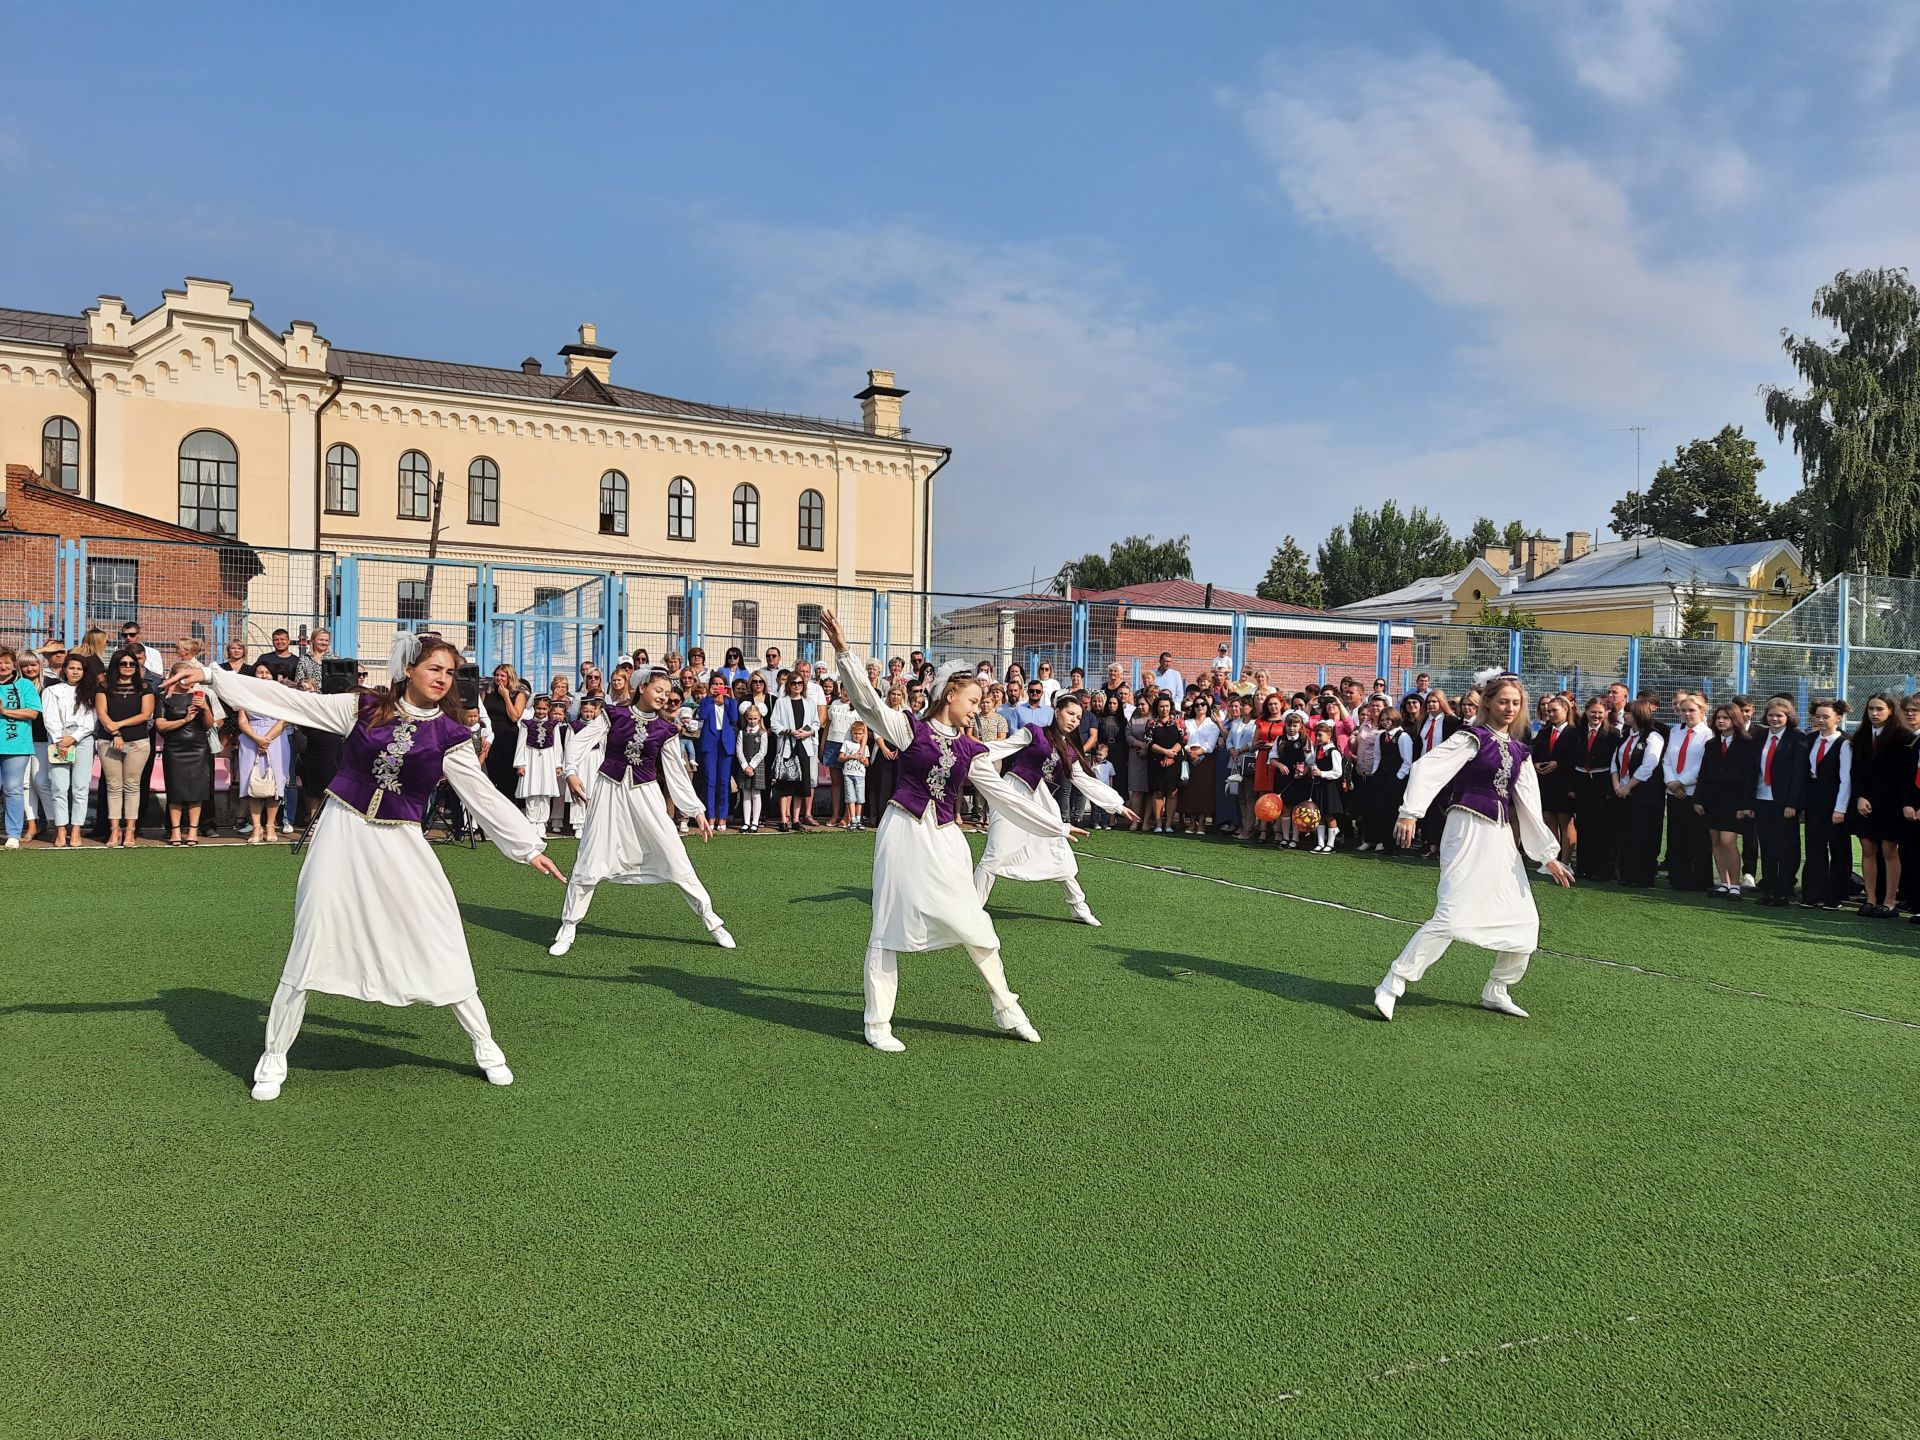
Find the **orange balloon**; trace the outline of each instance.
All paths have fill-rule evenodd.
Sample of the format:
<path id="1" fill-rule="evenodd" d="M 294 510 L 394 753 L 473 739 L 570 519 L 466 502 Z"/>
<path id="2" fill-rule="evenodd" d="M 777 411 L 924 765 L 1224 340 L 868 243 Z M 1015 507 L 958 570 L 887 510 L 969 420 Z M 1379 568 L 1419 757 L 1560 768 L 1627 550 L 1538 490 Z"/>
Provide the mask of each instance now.
<path id="1" fill-rule="evenodd" d="M 1254 816 L 1260 823 L 1272 823 L 1278 821 L 1284 813 L 1284 804 L 1279 795 L 1271 793 L 1260 795 L 1254 806 Z"/>

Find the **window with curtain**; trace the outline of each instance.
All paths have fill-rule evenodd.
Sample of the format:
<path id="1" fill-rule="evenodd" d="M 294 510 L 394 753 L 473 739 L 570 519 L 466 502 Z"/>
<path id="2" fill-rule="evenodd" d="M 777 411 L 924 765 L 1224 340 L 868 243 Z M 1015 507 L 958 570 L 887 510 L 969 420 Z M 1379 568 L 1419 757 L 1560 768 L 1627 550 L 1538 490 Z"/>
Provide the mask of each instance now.
<path id="1" fill-rule="evenodd" d="M 600 479 L 599 533 L 625 536 L 628 532 L 628 481 L 626 476 L 617 470 L 608 470 Z"/>
<path id="2" fill-rule="evenodd" d="M 353 515 L 358 514 L 359 459 L 353 447 L 345 444 L 335 444 L 326 451 L 326 510 L 331 513 Z"/>
<path id="3" fill-rule="evenodd" d="M 422 452 L 411 450 L 401 456 L 398 468 L 398 518 L 426 520 L 431 519 L 431 463 Z"/>
<path id="4" fill-rule="evenodd" d="M 80 457 L 79 429 L 74 421 L 65 417 L 52 417 L 45 422 L 42 432 L 42 476 L 66 491 L 77 492 L 80 487 L 79 461 Z"/>
<path id="5" fill-rule="evenodd" d="M 469 466 L 468 493 L 469 498 L 468 515 L 469 523 L 481 525 L 499 525 L 499 467 L 490 458 L 481 457 L 475 459 Z"/>
<path id="6" fill-rule="evenodd" d="M 756 487 L 743 483 L 734 490 L 732 503 L 733 543 L 737 545 L 758 545 L 759 497 Z"/>
<path id="7" fill-rule="evenodd" d="M 802 550 L 824 550 L 824 497 L 818 490 L 808 489 L 801 494 L 799 505 L 799 545 Z"/>
<path id="8" fill-rule="evenodd" d="M 218 431 L 202 430 L 189 434 L 181 443 L 178 462 L 179 524 L 200 533 L 237 536 L 238 454 L 232 442 Z"/>
<path id="9" fill-rule="evenodd" d="M 675 477 L 670 483 L 668 495 L 668 538 L 689 541 L 695 539 L 695 487 L 687 477 Z"/>

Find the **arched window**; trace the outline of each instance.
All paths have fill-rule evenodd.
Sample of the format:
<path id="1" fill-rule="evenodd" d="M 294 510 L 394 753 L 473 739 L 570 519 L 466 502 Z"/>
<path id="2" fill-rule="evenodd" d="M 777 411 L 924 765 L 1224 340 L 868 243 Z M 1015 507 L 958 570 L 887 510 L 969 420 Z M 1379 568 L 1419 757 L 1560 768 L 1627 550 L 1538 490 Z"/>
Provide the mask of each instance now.
<path id="1" fill-rule="evenodd" d="M 480 457 L 470 463 L 468 480 L 469 490 L 468 520 L 472 525 L 499 525 L 499 468 L 490 458 Z"/>
<path id="2" fill-rule="evenodd" d="M 411 450 L 400 456 L 398 471 L 398 518 L 426 520 L 431 518 L 431 463 L 422 452 Z"/>
<path id="3" fill-rule="evenodd" d="M 42 474 L 45 479 L 65 490 L 77 492 L 79 488 L 79 431 L 75 422 L 65 417 L 52 417 L 45 422 L 42 432 Z"/>
<path id="4" fill-rule="evenodd" d="M 809 489 L 802 492 L 799 504 L 799 545 L 802 550 L 824 550 L 824 523 L 825 509 L 823 495 L 817 490 Z"/>
<path id="5" fill-rule="evenodd" d="M 624 474 L 616 470 L 609 470 L 601 476 L 600 486 L 599 533 L 625 536 L 628 532 L 628 480 Z"/>
<path id="6" fill-rule="evenodd" d="M 732 509 L 733 543 L 737 545 L 758 545 L 759 497 L 756 487 L 748 484 L 741 484 L 733 492 Z"/>
<path id="7" fill-rule="evenodd" d="M 359 464 L 357 453 L 350 445 L 336 443 L 326 452 L 326 510 L 331 513 L 357 515 L 359 504 L 358 498 Z"/>
<path id="8" fill-rule="evenodd" d="M 695 487 L 687 477 L 676 477 L 670 483 L 668 495 L 668 539 L 692 541 L 695 537 Z"/>
<path id="9" fill-rule="evenodd" d="M 217 431 L 201 430 L 189 434 L 180 445 L 178 465 L 179 525 L 202 533 L 237 536 L 238 469 L 237 452 L 231 440 Z"/>

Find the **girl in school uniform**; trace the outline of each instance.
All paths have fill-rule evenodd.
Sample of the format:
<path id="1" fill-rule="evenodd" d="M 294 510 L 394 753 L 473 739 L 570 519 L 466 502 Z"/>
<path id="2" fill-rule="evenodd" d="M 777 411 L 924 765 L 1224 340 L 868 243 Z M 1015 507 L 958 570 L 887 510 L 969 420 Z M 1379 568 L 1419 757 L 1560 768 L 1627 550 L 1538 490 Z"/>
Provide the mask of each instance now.
<path id="1" fill-rule="evenodd" d="M 743 833 L 757 833 L 767 790 L 771 737 L 761 710 L 750 704 L 741 707 L 742 728 L 733 761 L 736 781 L 741 800 Z"/>
<path id="2" fill-rule="evenodd" d="M 1741 898 L 1743 873 L 1740 841 L 1747 822 L 1752 819 L 1756 779 L 1753 743 L 1741 727 L 1738 713 L 1730 702 L 1714 706 L 1710 724 L 1712 734 L 1704 752 L 1694 798 L 1694 812 L 1703 818 L 1710 836 L 1715 893 L 1733 901 Z"/>
<path id="3" fill-rule="evenodd" d="M 1577 793 L 1583 783 L 1561 752 L 1570 748 L 1562 742 L 1573 732 L 1566 700 L 1557 693 L 1542 695 L 1537 707 L 1539 723 L 1530 743 L 1535 772 L 1540 785 L 1544 820 L 1554 833 L 1562 854 L 1572 853 L 1568 830 L 1574 819 Z"/>
<path id="4" fill-rule="evenodd" d="M 1316 724 L 1310 758 L 1311 799 L 1321 814 L 1314 853 L 1329 854 L 1333 852 L 1339 828 L 1339 819 L 1345 812 L 1344 789 L 1345 757 L 1336 742 L 1336 730 L 1332 721 L 1323 720 Z"/>
<path id="5" fill-rule="evenodd" d="M 1841 699 L 1821 700 L 1812 707 L 1807 762 L 1808 782 L 1803 804 L 1805 852 L 1802 880 L 1801 905 L 1806 908 L 1839 909 L 1845 900 L 1852 871 L 1852 836 L 1847 822 L 1852 808 L 1851 751 L 1841 725 L 1850 707 Z"/>
<path id="6" fill-rule="evenodd" d="M 1282 735 L 1273 746 L 1272 761 L 1284 812 L 1281 822 L 1281 844 L 1288 848 L 1298 848 L 1299 837 L 1292 818 L 1293 810 L 1311 797 L 1312 779 L 1308 767 L 1310 744 L 1304 728 L 1304 718 L 1297 712 L 1290 711 L 1285 718 Z"/>
<path id="7" fill-rule="evenodd" d="M 1769 699 L 1762 713 L 1762 727 L 1755 748 L 1757 754 L 1753 806 L 1760 865 L 1759 878 L 1760 904 L 1776 908 L 1790 907 L 1800 859 L 1801 813 L 1809 787 L 1806 735 L 1798 727 L 1793 701 L 1782 694 Z"/>
<path id="8" fill-rule="evenodd" d="M 1655 725 L 1655 708 L 1651 701 L 1641 700 L 1630 703 L 1620 716 L 1625 727 L 1614 755 L 1611 784 L 1614 808 L 1606 827 L 1615 840 L 1616 873 L 1619 885 L 1630 888 L 1645 888 L 1653 885 L 1659 856 L 1664 807 L 1663 762 L 1667 736 Z"/>
<path id="9" fill-rule="evenodd" d="M 1896 918 L 1901 869 L 1899 844 L 1904 818 L 1901 812 L 1913 768 L 1913 736 L 1890 696 L 1876 693 L 1865 704 L 1865 721 L 1851 739 L 1854 800 L 1853 832 L 1860 838 L 1865 899 L 1858 912 L 1863 918 Z"/>
<path id="10" fill-rule="evenodd" d="M 1365 793 L 1364 804 L 1364 841 L 1358 849 L 1384 853 L 1394 848 L 1392 832 L 1414 759 L 1414 739 L 1402 722 L 1402 711 L 1386 706 L 1381 713 L 1379 740 L 1379 761 Z"/>
<path id="11" fill-rule="evenodd" d="M 1710 882 L 1711 848 L 1703 815 L 1693 804 L 1700 770 L 1711 732 L 1705 722 L 1703 700 L 1689 692 L 1682 692 L 1674 704 L 1679 720 L 1669 733 L 1664 762 L 1667 795 L 1667 865 L 1671 887 L 1681 891 L 1704 891 Z"/>
<path id="12" fill-rule="evenodd" d="M 1596 696 L 1587 703 L 1583 725 L 1570 729 L 1560 747 L 1562 763 L 1567 766 L 1569 802 L 1573 810 L 1572 831 L 1578 842 L 1575 870 L 1577 878 L 1595 880 L 1611 879 L 1616 872 L 1617 832 L 1609 822 L 1613 817 L 1613 760 L 1622 738 L 1609 727 L 1604 699 Z"/>

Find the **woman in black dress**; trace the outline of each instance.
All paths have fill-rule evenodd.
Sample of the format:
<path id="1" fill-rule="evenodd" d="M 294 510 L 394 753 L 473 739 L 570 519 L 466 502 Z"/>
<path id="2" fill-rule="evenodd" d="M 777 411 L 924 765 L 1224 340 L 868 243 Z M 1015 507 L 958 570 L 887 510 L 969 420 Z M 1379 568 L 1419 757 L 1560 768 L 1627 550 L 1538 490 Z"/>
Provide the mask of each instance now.
<path id="1" fill-rule="evenodd" d="M 513 666 L 504 663 L 496 666 L 482 698 L 494 742 L 486 760 L 485 770 L 497 791 L 510 800 L 515 800 L 519 777 L 516 768 L 518 726 L 530 700 L 531 690 L 517 676 Z"/>
<path id="2" fill-rule="evenodd" d="M 1739 717 L 1731 703 L 1716 705 L 1709 720 L 1712 733 L 1702 753 L 1700 771 L 1693 799 L 1696 812 L 1704 816 L 1711 842 L 1716 894 L 1735 900 L 1741 899 L 1743 874 L 1740 847 L 1741 832 L 1753 817 L 1757 779 L 1754 744 L 1740 725 Z"/>
<path id="3" fill-rule="evenodd" d="M 154 726 L 162 737 L 165 785 L 170 829 L 169 846 L 198 845 L 203 808 L 210 801 L 213 773 L 210 739 L 215 733 L 212 711 L 205 690 L 197 688 L 161 696 Z"/>
<path id="4" fill-rule="evenodd" d="M 1155 698 L 1151 717 L 1146 727 L 1148 771 L 1149 816 L 1154 833 L 1168 833 L 1172 827 L 1174 797 L 1180 788 L 1180 766 L 1184 736 L 1174 712 L 1172 698 L 1164 692 Z"/>
<path id="5" fill-rule="evenodd" d="M 1865 704 L 1865 720 L 1852 738 L 1853 829 L 1860 840 L 1865 899 L 1858 913 L 1867 918 L 1896 918 L 1901 869 L 1899 842 L 1904 820 L 1901 811 L 1908 781 L 1914 771 L 1914 736 L 1906 727 L 1899 709 L 1887 694 L 1875 694 Z"/>

